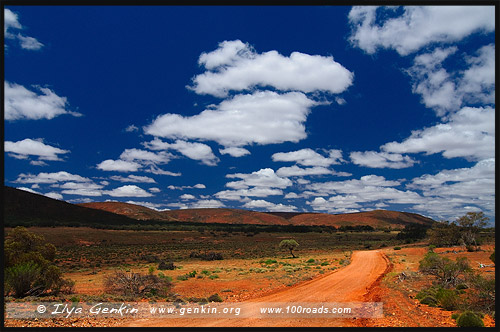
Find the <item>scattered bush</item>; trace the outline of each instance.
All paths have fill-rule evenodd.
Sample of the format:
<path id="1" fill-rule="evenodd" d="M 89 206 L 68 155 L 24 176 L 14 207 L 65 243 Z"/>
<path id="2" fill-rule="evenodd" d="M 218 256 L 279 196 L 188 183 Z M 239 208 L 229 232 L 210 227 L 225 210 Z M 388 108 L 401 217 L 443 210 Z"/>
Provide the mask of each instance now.
<path id="1" fill-rule="evenodd" d="M 437 306 L 438 301 L 437 300 L 437 299 L 430 295 L 426 295 L 421 301 L 420 299 L 420 303 L 431 306 Z"/>
<path id="2" fill-rule="evenodd" d="M 492 262 L 495 263 L 495 249 L 493 252 L 489 257 Z"/>
<path id="3" fill-rule="evenodd" d="M 459 276 L 471 270 L 467 258 L 457 258 L 456 262 L 448 258 L 439 256 L 436 252 L 428 252 L 420 262 L 419 269 L 421 272 L 436 276 L 439 284 L 444 287 L 455 286 L 459 281 Z"/>
<path id="4" fill-rule="evenodd" d="M 143 255 L 139 258 L 142 260 L 146 261 L 148 263 L 156 263 L 160 260 L 158 256 L 149 254 L 145 255 Z"/>
<path id="5" fill-rule="evenodd" d="M 223 260 L 223 257 L 221 253 L 213 252 L 207 252 L 203 253 L 199 252 L 191 252 L 190 254 L 190 258 L 198 258 L 202 260 L 208 261 L 219 260 Z"/>
<path id="6" fill-rule="evenodd" d="M 259 262 L 262 264 L 264 264 L 269 265 L 277 263 L 277 261 L 272 259 L 266 259 L 268 260 L 263 260 Z"/>
<path id="7" fill-rule="evenodd" d="M 208 297 L 208 302 L 223 302 L 223 300 L 217 293 L 215 294 L 214 294 Z"/>
<path id="8" fill-rule="evenodd" d="M 472 307 L 479 311 L 483 311 L 491 313 L 495 311 L 495 278 L 486 278 L 478 273 L 468 273 L 466 281 L 470 288 L 469 293 L 471 301 L 471 307 Z"/>
<path id="9" fill-rule="evenodd" d="M 453 313 L 451 316 L 452 319 L 456 320 L 460 315 L 459 313 Z"/>
<path id="10" fill-rule="evenodd" d="M 151 274 L 145 275 L 137 273 L 132 273 L 116 272 L 108 277 L 107 276 L 104 283 L 106 292 L 113 294 L 118 294 L 128 296 L 149 296 L 154 295 L 167 296 L 168 293 L 171 287 L 171 283 L 165 278 L 161 278 Z"/>
<path id="11" fill-rule="evenodd" d="M 394 247 L 394 250 L 401 250 L 402 248 L 398 246 Z"/>
<path id="12" fill-rule="evenodd" d="M 441 288 L 437 291 L 436 296 L 436 298 L 438 301 L 439 306 L 445 309 L 450 311 L 455 310 L 459 307 L 460 300 L 456 292 L 453 290 L 445 289 Z"/>
<path id="13" fill-rule="evenodd" d="M 458 327 L 484 327 L 484 324 L 482 319 L 476 314 L 472 312 L 468 311 L 466 311 L 459 316 L 456 321 Z"/>
<path id="14" fill-rule="evenodd" d="M 348 259 L 341 259 L 339 262 L 340 265 L 345 266 L 346 266 L 350 264 L 350 260 Z"/>
<path id="15" fill-rule="evenodd" d="M 158 270 L 175 270 L 176 267 L 172 261 L 167 262 L 165 261 L 161 261 L 158 266 Z"/>

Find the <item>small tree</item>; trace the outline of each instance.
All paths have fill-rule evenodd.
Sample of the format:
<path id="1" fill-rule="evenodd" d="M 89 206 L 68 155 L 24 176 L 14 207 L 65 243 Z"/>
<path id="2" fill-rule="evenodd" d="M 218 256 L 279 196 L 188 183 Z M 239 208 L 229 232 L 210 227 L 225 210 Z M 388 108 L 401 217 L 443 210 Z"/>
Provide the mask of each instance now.
<path id="1" fill-rule="evenodd" d="M 289 250 L 293 258 L 296 258 L 293 253 L 293 249 L 294 250 L 300 245 L 293 239 L 288 239 L 286 240 L 282 240 L 279 245 L 280 249 L 284 249 Z"/>
<path id="2" fill-rule="evenodd" d="M 456 224 L 445 221 L 441 221 L 435 223 L 432 228 L 427 231 L 429 238 L 429 244 L 433 245 L 437 247 L 459 245 L 460 243 L 460 237 L 461 239 L 460 228 Z"/>
<path id="3" fill-rule="evenodd" d="M 456 224 L 462 228 L 461 235 L 461 239 L 462 243 L 466 246 L 473 246 L 477 247 L 476 237 L 480 230 L 480 229 L 485 227 L 489 218 L 485 216 L 483 212 L 468 212 L 467 214 L 461 217 L 456 220 Z"/>

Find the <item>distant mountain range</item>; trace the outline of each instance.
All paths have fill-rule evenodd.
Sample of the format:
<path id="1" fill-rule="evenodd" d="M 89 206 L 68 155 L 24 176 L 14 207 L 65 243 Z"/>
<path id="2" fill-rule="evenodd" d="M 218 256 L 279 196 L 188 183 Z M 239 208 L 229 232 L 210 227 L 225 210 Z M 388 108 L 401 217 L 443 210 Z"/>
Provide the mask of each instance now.
<path id="1" fill-rule="evenodd" d="M 415 224 L 430 225 L 434 222 L 432 219 L 412 213 L 382 210 L 334 215 L 325 213 L 259 212 L 245 210 L 220 208 L 214 209 L 190 209 L 159 211 L 132 204 L 116 202 L 101 202 L 99 203 L 84 203 L 79 205 L 84 207 L 98 209 L 122 215 L 139 220 L 148 220 L 152 219 L 170 221 L 210 223 L 249 224 L 272 225 L 294 225 L 317 226 L 362 226 L 367 225 L 377 228 L 387 227 L 396 228 L 404 228 L 405 225 L 415 223 Z"/>
<path id="2" fill-rule="evenodd" d="M 6 226 L 26 224 L 46 226 L 69 225 L 90 225 L 94 224 L 107 225 L 131 225 L 143 222 L 159 221 L 186 223 L 208 223 L 268 225 L 341 226 L 362 226 L 367 225 L 376 228 L 389 227 L 395 229 L 400 229 L 409 224 L 431 225 L 434 221 L 418 214 L 383 210 L 335 215 L 323 213 L 277 212 L 260 212 L 236 209 L 219 208 L 215 209 L 191 209 L 159 211 L 138 205 L 118 202 L 100 202 L 76 204 L 72 204 L 10 187 L 4 187 L 4 218 Z"/>

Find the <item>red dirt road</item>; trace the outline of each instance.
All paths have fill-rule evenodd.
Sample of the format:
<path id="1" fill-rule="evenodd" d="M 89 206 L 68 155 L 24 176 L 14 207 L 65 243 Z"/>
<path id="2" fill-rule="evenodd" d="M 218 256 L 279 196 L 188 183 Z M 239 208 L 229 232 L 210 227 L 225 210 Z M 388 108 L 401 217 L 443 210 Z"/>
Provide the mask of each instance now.
<path id="1" fill-rule="evenodd" d="M 388 259 L 381 251 L 360 251 L 354 252 L 351 258 L 351 264 L 343 268 L 317 278 L 266 296 L 242 302 L 230 304 L 235 307 L 247 308 L 257 308 L 261 303 L 278 302 L 288 303 L 309 302 L 361 302 L 366 301 L 365 296 L 387 270 L 388 266 Z M 214 319 L 200 318 L 145 318 L 127 322 L 125 326 L 142 327 L 210 327 L 214 326 L 227 327 L 282 327 L 353 326 L 353 319 L 327 318 L 221 318 Z"/>

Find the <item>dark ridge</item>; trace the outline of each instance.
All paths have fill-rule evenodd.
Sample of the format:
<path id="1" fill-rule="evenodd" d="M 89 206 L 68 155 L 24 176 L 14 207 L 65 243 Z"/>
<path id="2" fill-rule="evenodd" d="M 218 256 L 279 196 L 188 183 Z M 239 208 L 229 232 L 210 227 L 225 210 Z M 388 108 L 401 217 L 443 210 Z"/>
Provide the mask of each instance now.
<path id="1" fill-rule="evenodd" d="M 27 226 L 79 226 L 95 224 L 108 225 L 129 225 L 138 224 L 137 220 L 105 211 L 87 208 L 51 198 L 6 186 L 4 186 L 4 226 L 9 227 L 22 225 Z"/>

